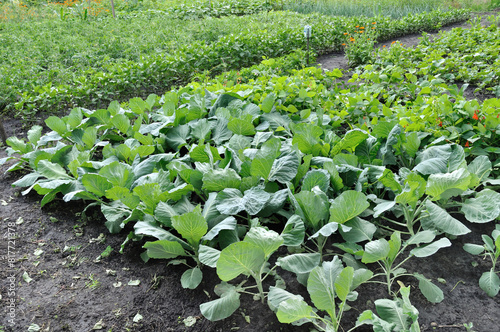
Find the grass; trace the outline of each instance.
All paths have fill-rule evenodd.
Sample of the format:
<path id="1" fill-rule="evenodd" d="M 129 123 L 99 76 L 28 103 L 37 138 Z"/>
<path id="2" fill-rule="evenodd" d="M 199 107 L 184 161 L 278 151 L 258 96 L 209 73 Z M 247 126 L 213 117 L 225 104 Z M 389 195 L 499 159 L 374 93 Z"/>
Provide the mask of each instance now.
<path id="1" fill-rule="evenodd" d="M 406 16 L 409 14 L 428 12 L 436 9 L 457 8 L 467 8 L 478 11 L 496 7 L 500 7 L 500 1 L 496 0 L 393 0 L 380 0 L 376 1 L 372 0 L 297 0 L 291 0 L 283 2 L 283 9 L 306 14 L 316 12 L 332 16 L 367 16 L 371 17 L 378 16 L 389 16 L 396 19 Z"/>

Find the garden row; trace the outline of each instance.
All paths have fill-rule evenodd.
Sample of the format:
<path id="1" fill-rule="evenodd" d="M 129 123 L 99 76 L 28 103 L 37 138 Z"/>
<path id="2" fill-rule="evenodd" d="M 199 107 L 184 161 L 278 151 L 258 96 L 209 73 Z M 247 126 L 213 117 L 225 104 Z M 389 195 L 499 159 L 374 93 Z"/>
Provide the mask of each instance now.
<path id="1" fill-rule="evenodd" d="M 3 46 L 1 52 L 0 76 L 5 78 L 0 83 L 0 105 L 8 111 L 15 109 L 26 117 L 41 111 L 51 112 L 73 106 L 100 107 L 113 100 L 121 100 L 132 95 L 146 96 L 151 91 L 162 93 L 171 86 L 185 84 L 191 80 L 194 74 L 207 71 L 211 76 L 229 69 L 235 69 L 252 65 L 261 61 L 263 57 L 275 57 L 287 54 L 298 48 L 304 48 L 303 26 L 309 23 L 313 28 L 311 47 L 318 54 L 342 50 L 346 39 L 344 34 L 362 26 L 371 31 L 376 31 L 376 40 L 385 40 L 406 34 L 437 29 L 442 26 L 467 19 L 470 14 L 467 10 L 454 10 L 445 12 L 437 11 L 409 16 L 402 19 L 355 17 L 351 18 L 316 15 L 303 15 L 286 12 L 272 12 L 246 16 L 194 21 L 168 20 L 161 14 L 151 12 L 139 14 L 133 21 L 127 19 L 72 22 L 46 20 L 27 25 L 11 23 L 4 24 L 0 40 Z M 153 32 L 150 37 L 141 37 L 143 30 Z"/>
<path id="2" fill-rule="evenodd" d="M 379 58 L 371 69 L 386 68 L 393 66 L 407 70 L 418 77 L 436 76 L 443 79 L 447 82 L 461 82 L 475 85 L 478 91 L 486 90 L 500 97 L 500 31 L 497 26 L 500 17 L 490 16 L 489 20 L 493 24 L 488 28 L 483 28 L 479 20 L 473 21 L 471 29 L 455 29 L 451 32 L 442 34 L 431 43 L 426 34 L 416 48 L 406 48 L 398 43 L 389 49 L 379 53 Z"/>
<path id="3" fill-rule="evenodd" d="M 143 259 L 173 259 L 171 263 L 189 266 L 180 281 L 184 288 L 196 288 L 203 279 L 203 269 L 215 268 L 222 283 L 214 289 L 219 298 L 199 306 L 202 314 L 211 321 L 229 317 L 240 305 L 240 293 L 252 293 L 275 311 L 280 322 L 299 324 L 310 322 L 321 331 L 339 331 L 343 312 L 358 298 L 357 288 L 366 283 L 376 283 L 387 289 L 388 298 L 375 300 L 375 311 L 365 310 L 359 317 L 357 325 L 371 324 L 375 331 L 418 330 L 418 312 L 410 301 L 409 287 L 394 284 L 400 278 L 410 276 L 418 280 L 420 292 L 433 304 L 445 298 L 439 287 L 417 271 L 405 271 L 407 260 L 431 256 L 442 248 L 452 246 L 450 239 L 469 233 L 471 229 L 451 215 L 461 214 L 471 223 L 494 223 L 500 214 L 500 200 L 497 162 L 499 149 L 485 143 L 498 141 L 500 100 L 493 98 L 481 103 L 466 100 L 458 89 L 430 75 L 424 78 L 408 73 L 403 81 L 400 71 L 371 72 L 370 83 L 345 88 L 335 81 L 343 74 L 338 70 L 324 73 L 320 68 L 306 68 L 287 76 L 263 75 L 267 66 L 271 73 L 277 59 L 253 68 L 260 76 L 233 85 L 214 80 L 192 84 L 161 96 L 151 95 L 145 100 L 136 97 L 123 105 L 113 101 L 107 109 L 90 110 L 75 108 L 65 117 L 49 117 L 45 122 L 52 131 L 42 136 L 42 127 L 35 126 L 28 133 L 28 143 L 16 138 L 8 139 L 10 158 L 19 160 L 9 170 L 29 171 L 13 185 L 43 194 L 42 206 L 59 197 L 66 201 L 82 199 L 100 207 L 110 233 L 130 230 L 122 247 L 129 241 L 145 241 Z M 490 257 L 493 267 L 480 278 L 479 285 L 489 296 L 496 296 L 500 289 L 500 279 L 495 267 L 500 253 L 500 229 L 498 225 L 492 235 L 483 234 L 483 244 L 466 244 L 465 251 Z M 298 281 L 306 286 L 312 303 L 285 290 L 278 268 L 296 273 Z M 288 248 L 272 265 L 268 261 L 283 246 Z M 252 282 L 233 282 L 240 275 L 246 275 Z"/>

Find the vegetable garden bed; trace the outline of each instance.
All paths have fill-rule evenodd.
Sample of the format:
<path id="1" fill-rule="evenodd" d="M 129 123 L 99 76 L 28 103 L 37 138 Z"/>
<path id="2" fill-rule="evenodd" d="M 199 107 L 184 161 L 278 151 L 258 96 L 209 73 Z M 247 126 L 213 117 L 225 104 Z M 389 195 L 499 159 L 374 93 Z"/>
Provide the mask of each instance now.
<path id="1" fill-rule="evenodd" d="M 262 75 L 235 85 L 209 80 L 143 100 L 137 97 L 125 104 L 113 103 L 104 110 L 75 109 L 65 118 L 49 117 L 45 122 L 51 131 L 43 135 L 41 126 L 27 132 L 27 141 L 9 138 L 10 153 L 18 153 L 15 160 L 3 159 L 11 169 L 24 172 L 21 178 L 8 174 L 2 176 L 2 228 L 11 242 L 6 246 L 16 258 L 11 266 L 16 282 L 2 281 L 2 287 L 15 295 L 2 295 L 2 304 L 15 297 L 16 322 L 25 327 L 33 323 L 50 330 L 188 330 L 219 331 L 238 330 L 302 331 L 310 327 L 338 329 L 338 322 L 346 330 L 360 324 L 358 330 L 399 329 L 449 331 L 473 327 L 482 332 L 498 327 L 498 276 L 492 262 L 470 254 L 490 253 L 493 263 L 500 252 L 499 215 L 497 130 L 500 101 L 494 97 L 481 103 L 464 99 L 462 91 L 431 73 L 402 72 L 396 67 L 371 67 L 359 71 L 350 88 L 336 82 L 342 72 L 307 68 L 290 76 Z M 90 309 L 82 314 L 71 310 L 86 305 Z M 280 325 L 302 320 L 304 326 Z M 13 181 L 23 192 L 7 187 Z M 172 259 L 168 265 L 153 258 Z M 469 33 L 491 33 L 478 28 Z M 137 255 L 148 262 L 145 269 Z"/>

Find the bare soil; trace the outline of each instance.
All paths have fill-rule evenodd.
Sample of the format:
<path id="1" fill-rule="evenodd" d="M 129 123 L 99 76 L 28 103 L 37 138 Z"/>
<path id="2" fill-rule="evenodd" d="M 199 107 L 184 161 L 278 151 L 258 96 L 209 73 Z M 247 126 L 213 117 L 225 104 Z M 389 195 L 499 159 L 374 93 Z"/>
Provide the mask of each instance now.
<path id="1" fill-rule="evenodd" d="M 249 296 L 242 295 L 242 307 L 229 318 L 220 322 L 209 322 L 200 315 L 199 305 L 216 297 L 213 291 L 218 279 L 213 269 L 205 268 L 204 282 L 195 290 L 182 289 L 179 279 L 186 268 L 180 266 L 168 266 L 164 260 L 151 260 L 146 265 L 140 258 L 142 243 L 134 243 L 126 246 L 123 255 L 118 252 L 127 232 L 116 235 L 109 234 L 99 211 L 90 209 L 83 215 L 83 204 L 56 201 L 41 209 L 39 202 L 41 198 L 35 194 L 21 195 L 20 190 L 10 187 L 22 174 L 4 173 L 8 164 L 0 167 L 0 331 L 27 331 L 30 324 L 36 324 L 44 331 L 68 331 L 83 332 L 96 330 L 107 331 L 260 331 L 309 331 L 310 325 L 296 326 L 280 324 L 267 306 L 255 301 Z M 493 226 L 489 224 L 475 225 L 464 222 L 474 232 L 453 241 L 453 246 L 441 250 L 430 259 L 412 258 L 405 267 L 410 272 L 418 271 L 439 284 L 446 297 L 440 304 L 431 304 L 419 293 L 416 280 L 402 279 L 403 283 L 412 285 L 412 302 L 420 312 L 421 331 L 466 331 L 464 324 L 473 323 L 475 332 L 500 331 L 500 296 L 491 299 L 477 286 L 481 273 L 490 268 L 489 262 L 468 254 L 461 248 L 465 242 L 481 243 L 480 234 L 491 234 Z M 388 296 L 384 287 L 368 285 L 359 289 L 360 297 L 344 316 L 343 330 L 353 327 L 359 313 L 367 309 L 374 309 L 373 301 Z M 344 55 L 331 55 L 317 60 L 325 68 L 348 68 Z M 278 271 L 286 281 L 288 290 L 308 298 L 304 289 L 289 272 Z M 4 119 L 4 125 L 8 135 L 25 136 L 25 131 L 18 120 Z M 419 36 L 413 35 L 397 39 L 406 45 L 417 45 Z M 109 256 L 96 260 L 108 246 L 114 248 Z M 184 321 L 188 318 L 196 323 L 189 328 Z M 23 277 L 23 273 L 32 279 L 29 283 Z M 138 285 L 129 285 L 130 281 L 140 281 Z M 0 159 L 7 154 L 1 149 Z M 484 94 L 471 97 L 484 98 Z M 366 327 L 356 331 L 369 331 Z M 14 239 L 8 239 L 15 232 Z"/>

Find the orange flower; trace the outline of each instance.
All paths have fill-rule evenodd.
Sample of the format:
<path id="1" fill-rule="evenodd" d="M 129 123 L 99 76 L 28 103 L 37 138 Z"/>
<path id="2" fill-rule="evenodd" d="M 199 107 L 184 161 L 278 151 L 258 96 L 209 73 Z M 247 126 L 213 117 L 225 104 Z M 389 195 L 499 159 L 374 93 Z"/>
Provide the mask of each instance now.
<path id="1" fill-rule="evenodd" d="M 352 42 L 356 40 L 354 38 L 350 38 L 351 43 Z"/>
<path id="2" fill-rule="evenodd" d="M 345 34 L 344 32 L 344 35 L 348 35 L 347 31 Z"/>
<path id="3" fill-rule="evenodd" d="M 372 22 L 372 24 L 376 24 L 376 22 Z"/>
<path id="4" fill-rule="evenodd" d="M 342 46 L 346 46 L 346 44 L 344 43 L 342 43 Z"/>
<path id="5" fill-rule="evenodd" d="M 467 147 L 468 149 L 469 145 L 469 141 L 467 141 L 465 145 L 465 147 Z"/>
<path id="6" fill-rule="evenodd" d="M 373 30 L 376 28 L 372 27 L 372 31 Z"/>
<path id="7" fill-rule="evenodd" d="M 358 26 L 354 26 L 357 28 L 359 28 L 359 25 L 356 25 Z"/>
<path id="8" fill-rule="evenodd" d="M 396 43 L 396 41 L 393 41 L 391 44 L 391 45 Z"/>
<path id="9" fill-rule="evenodd" d="M 364 29 L 364 27 L 360 27 L 360 29 Z"/>
<path id="10" fill-rule="evenodd" d="M 475 111 L 473 117 L 474 120 L 479 120 L 479 118 L 477 112 L 478 111 Z"/>
<path id="11" fill-rule="evenodd" d="M 383 45 L 383 48 L 387 47 L 385 46 L 387 45 Z"/>

